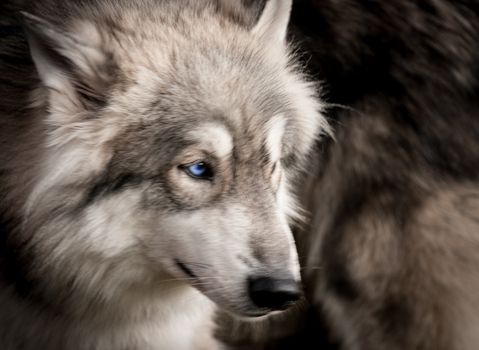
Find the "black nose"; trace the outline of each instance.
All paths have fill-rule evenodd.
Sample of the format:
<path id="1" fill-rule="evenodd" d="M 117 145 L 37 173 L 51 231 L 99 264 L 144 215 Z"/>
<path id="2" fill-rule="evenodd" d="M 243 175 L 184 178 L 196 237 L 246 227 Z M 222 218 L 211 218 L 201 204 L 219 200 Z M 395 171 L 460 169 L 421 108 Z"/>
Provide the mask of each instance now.
<path id="1" fill-rule="evenodd" d="M 268 277 L 255 277 L 248 280 L 248 285 L 250 297 L 254 304 L 259 307 L 277 310 L 281 310 L 287 308 L 288 306 L 299 298 L 300 294 L 298 283 L 292 279 L 276 279 Z"/>

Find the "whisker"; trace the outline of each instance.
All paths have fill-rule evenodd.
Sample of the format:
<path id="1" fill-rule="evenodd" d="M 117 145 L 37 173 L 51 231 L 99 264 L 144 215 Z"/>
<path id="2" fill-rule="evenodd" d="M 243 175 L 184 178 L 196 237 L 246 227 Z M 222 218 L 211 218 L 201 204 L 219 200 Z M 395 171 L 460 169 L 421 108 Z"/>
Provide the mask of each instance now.
<path id="1" fill-rule="evenodd" d="M 349 106 L 336 103 L 333 103 L 323 102 L 323 106 L 324 105 L 328 108 L 330 107 L 335 108 L 339 108 L 345 110 L 354 112 L 359 114 L 363 114 L 362 112 L 354 108 Z"/>
<path id="2" fill-rule="evenodd" d="M 195 262 L 187 261 L 182 260 L 182 261 L 184 264 L 193 266 L 203 268 L 208 268 L 212 266 L 212 265 L 204 263 Z"/>

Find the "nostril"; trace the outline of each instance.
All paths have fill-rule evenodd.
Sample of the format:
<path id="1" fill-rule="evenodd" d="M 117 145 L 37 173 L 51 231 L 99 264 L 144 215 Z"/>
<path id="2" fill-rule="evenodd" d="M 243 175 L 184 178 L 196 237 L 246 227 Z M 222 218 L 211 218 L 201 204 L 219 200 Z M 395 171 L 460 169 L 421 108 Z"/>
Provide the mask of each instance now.
<path id="1" fill-rule="evenodd" d="M 275 310 L 281 310 L 287 308 L 290 304 L 299 299 L 300 295 L 300 292 L 298 284 L 294 279 L 276 279 L 268 277 L 255 277 L 248 280 L 248 286 L 250 297 L 255 305 L 262 308 L 267 308 Z"/>

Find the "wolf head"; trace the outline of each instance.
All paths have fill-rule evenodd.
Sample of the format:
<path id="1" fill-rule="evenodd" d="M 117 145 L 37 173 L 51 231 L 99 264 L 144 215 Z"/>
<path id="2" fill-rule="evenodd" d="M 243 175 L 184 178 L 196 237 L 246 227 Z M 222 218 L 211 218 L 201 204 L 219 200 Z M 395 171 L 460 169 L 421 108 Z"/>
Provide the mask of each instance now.
<path id="1" fill-rule="evenodd" d="M 209 1 L 120 2 L 82 2 L 60 21 L 25 13 L 31 54 L 42 84 L 34 95 L 36 108 L 43 111 L 44 141 L 38 148 L 38 163 L 32 167 L 36 179 L 24 207 L 23 235 L 36 260 L 36 276 L 56 276 L 52 279 L 42 278 L 45 290 L 67 290 L 97 300 L 111 300 L 139 290 L 154 292 L 166 287 L 165 280 L 185 281 L 195 286 L 222 307 L 244 314 L 261 314 L 280 307 L 296 297 L 300 271 L 288 221 L 296 216 L 297 209 L 290 186 L 316 138 L 327 129 L 314 86 L 304 79 L 293 62 L 285 39 L 291 1 L 270 0 L 258 21 L 251 29 L 222 14 L 222 6 Z"/>

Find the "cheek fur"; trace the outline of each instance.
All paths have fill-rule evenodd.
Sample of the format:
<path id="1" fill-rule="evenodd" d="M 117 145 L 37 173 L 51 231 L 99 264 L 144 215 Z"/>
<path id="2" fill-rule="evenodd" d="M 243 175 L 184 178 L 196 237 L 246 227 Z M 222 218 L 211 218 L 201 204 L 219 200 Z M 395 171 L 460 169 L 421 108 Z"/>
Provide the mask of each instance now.
<path id="1" fill-rule="evenodd" d="M 178 167 L 176 167 L 170 171 L 168 175 L 168 181 L 167 183 L 171 192 L 175 195 L 176 199 L 182 202 L 196 207 L 211 201 L 212 199 L 218 192 L 217 184 L 213 181 L 200 179 L 194 179 L 187 175 L 184 170 Z"/>
<path id="2" fill-rule="evenodd" d="M 292 223 L 304 220 L 302 210 L 300 206 L 297 201 L 297 199 L 290 189 L 291 186 L 288 181 L 288 180 L 284 173 L 281 177 L 276 195 L 277 203 L 279 212 L 281 216 L 285 218 L 288 222 Z"/>

